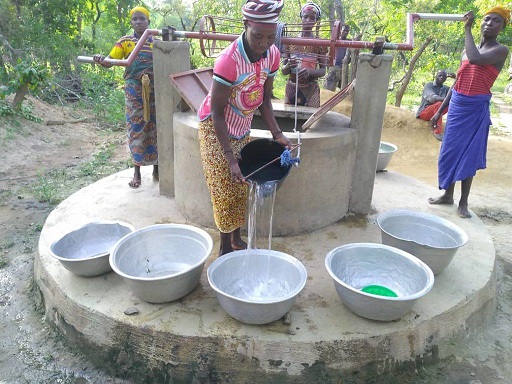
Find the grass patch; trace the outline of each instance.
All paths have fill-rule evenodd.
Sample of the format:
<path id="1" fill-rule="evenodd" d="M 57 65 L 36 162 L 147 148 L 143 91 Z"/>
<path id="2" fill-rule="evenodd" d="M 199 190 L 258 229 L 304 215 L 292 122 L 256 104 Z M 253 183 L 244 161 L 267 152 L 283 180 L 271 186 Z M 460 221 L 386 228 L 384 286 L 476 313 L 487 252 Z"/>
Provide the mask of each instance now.
<path id="1" fill-rule="evenodd" d="M 93 154 L 90 160 L 82 163 L 75 167 L 62 169 L 51 169 L 39 175 L 37 180 L 31 187 L 32 193 L 38 201 L 52 205 L 58 204 L 77 190 L 102 178 L 130 167 L 131 163 L 129 159 L 125 160 L 112 162 L 111 160 L 114 154 L 116 143 L 109 143 L 99 148 L 97 152 Z"/>
<path id="2" fill-rule="evenodd" d="M 9 241 L 3 244 L 0 244 L 0 251 L 2 251 L 2 252 L 13 247 L 14 247 L 15 243 L 13 241 Z M 5 267 L 8 263 L 8 259 L 5 256 L 1 255 L 0 256 L 0 268 L 1 268 Z"/>

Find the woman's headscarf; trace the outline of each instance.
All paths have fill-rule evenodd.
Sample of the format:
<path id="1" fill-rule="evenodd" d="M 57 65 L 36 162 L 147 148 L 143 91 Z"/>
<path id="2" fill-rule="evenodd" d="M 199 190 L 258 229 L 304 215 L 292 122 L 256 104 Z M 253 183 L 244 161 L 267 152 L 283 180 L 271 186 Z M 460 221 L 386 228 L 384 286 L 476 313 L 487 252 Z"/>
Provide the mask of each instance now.
<path id="1" fill-rule="evenodd" d="M 283 0 L 248 0 L 242 8 L 243 20 L 247 20 L 255 22 L 264 23 L 277 23 L 279 14 L 281 12 L 284 2 Z"/>
<path id="2" fill-rule="evenodd" d="M 510 10 L 504 7 L 500 6 L 496 6 L 488 10 L 483 16 L 493 13 L 500 15 L 504 20 L 504 28 L 509 22 L 511 17 L 511 13 Z"/>
<path id="3" fill-rule="evenodd" d="M 312 2 L 308 2 L 301 8 L 300 13 L 300 18 L 302 18 L 305 12 L 309 11 L 313 11 L 316 15 L 316 20 L 318 21 L 321 17 L 321 12 L 320 7 L 316 4 Z"/>
<path id="4" fill-rule="evenodd" d="M 144 14 L 148 19 L 149 21 L 149 11 L 145 8 L 141 6 L 137 6 L 130 10 L 129 14 L 130 18 L 132 17 L 135 12 L 140 12 Z"/>

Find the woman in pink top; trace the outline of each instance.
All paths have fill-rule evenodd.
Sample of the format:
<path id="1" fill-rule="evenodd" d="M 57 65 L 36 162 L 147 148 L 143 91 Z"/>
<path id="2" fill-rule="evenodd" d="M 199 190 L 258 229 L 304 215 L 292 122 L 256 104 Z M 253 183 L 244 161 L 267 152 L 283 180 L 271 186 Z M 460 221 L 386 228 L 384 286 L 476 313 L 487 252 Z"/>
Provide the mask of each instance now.
<path id="1" fill-rule="evenodd" d="M 223 50 L 215 62 L 212 87 L 198 111 L 200 149 L 204 172 L 211 197 L 215 222 L 220 232 L 220 255 L 248 247 L 240 236 L 240 227 L 244 224 L 248 192 L 247 183 L 238 165 L 241 149 L 249 140 L 249 134 L 254 110 L 259 110 L 274 139 L 286 147 L 290 147 L 291 143 L 282 133 L 274 116 L 271 101 L 273 82 L 274 77 L 279 68 L 280 56 L 279 50 L 274 44 L 276 33 L 278 17 L 283 5 L 282 0 L 248 0 L 242 9 L 245 31 L 239 38 Z"/>
<path id="2" fill-rule="evenodd" d="M 430 121 L 434 125 L 448 104 L 449 106 L 445 131 L 438 162 L 438 170 L 439 188 L 446 190 L 442 196 L 428 199 L 430 204 L 453 204 L 455 181 L 461 181 L 461 196 L 458 207 L 458 215 L 463 218 L 471 218 L 468 208 L 468 199 L 473 179 L 477 170 L 486 168 L 487 140 L 491 123 L 489 107 L 491 96 L 491 88 L 504 65 L 509 53 L 509 49 L 497 42 L 497 37 L 507 24 L 510 18 L 510 11 L 503 7 L 497 6 L 486 12 L 481 24 L 481 37 L 478 47 L 475 43 L 471 30 L 475 17 L 472 11 L 464 14 L 465 26 L 465 47 L 455 83 L 437 112 Z"/>

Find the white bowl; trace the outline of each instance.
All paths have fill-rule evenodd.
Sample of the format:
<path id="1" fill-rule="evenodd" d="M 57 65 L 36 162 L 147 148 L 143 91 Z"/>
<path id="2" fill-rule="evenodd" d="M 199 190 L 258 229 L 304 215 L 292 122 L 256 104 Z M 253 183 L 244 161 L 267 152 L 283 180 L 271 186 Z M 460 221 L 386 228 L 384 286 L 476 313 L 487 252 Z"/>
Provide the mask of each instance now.
<path id="1" fill-rule="evenodd" d="M 188 294 L 198 285 L 205 262 L 212 252 L 213 242 L 211 237 L 206 231 L 189 225 L 177 224 L 159 224 L 142 228 L 124 237 L 116 244 L 110 256 L 110 265 L 115 272 L 122 277 L 129 288 L 136 296 L 145 301 L 153 303 L 160 303 L 173 301 L 181 298 Z"/>
<path id="2" fill-rule="evenodd" d="M 377 217 L 377 222 L 381 230 L 382 243 L 401 249 L 417 257 L 428 265 L 436 275 L 442 272 L 450 263 L 454 257 L 458 249 L 467 243 L 468 237 L 466 233 L 460 227 L 445 219 L 432 214 L 417 211 L 403 210 L 398 209 L 384 212 Z"/>
<path id="3" fill-rule="evenodd" d="M 216 292 L 221 307 L 232 317 L 244 323 L 251 324 L 266 324 L 282 318 L 292 307 L 298 295 L 305 285 L 307 278 L 307 271 L 303 264 L 295 258 L 287 254 L 272 250 L 254 249 L 231 252 L 217 259 L 208 267 L 207 274 L 210 285 Z"/>
<path id="4" fill-rule="evenodd" d="M 416 301 L 428 293 L 434 284 L 434 274 L 427 265 L 415 257 L 401 250 L 386 245 L 371 243 L 352 243 L 335 248 L 326 255 L 325 266 L 328 272 L 333 279 L 335 288 L 343 304 L 356 314 L 364 318 L 381 321 L 397 320 L 412 309 Z M 362 289 L 369 286 L 378 286 L 389 289 L 397 295 L 396 297 L 384 296 L 362 291 Z"/>
<path id="5" fill-rule="evenodd" d="M 109 256 L 111 249 L 119 239 L 135 230 L 133 226 L 127 223 L 116 221 L 97 221 L 85 224 L 81 227 L 70 232 L 54 242 L 50 247 L 50 255 L 59 260 L 64 267 L 76 275 L 90 277 L 99 275 L 112 271 L 109 262 Z"/>
<path id="6" fill-rule="evenodd" d="M 395 152 L 397 151 L 398 147 L 392 143 L 384 142 L 381 141 L 380 144 L 379 148 L 379 152 L 377 162 L 377 167 L 376 171 L 379 172 L 384 170 L 389 164 L 394 153 Z"/>

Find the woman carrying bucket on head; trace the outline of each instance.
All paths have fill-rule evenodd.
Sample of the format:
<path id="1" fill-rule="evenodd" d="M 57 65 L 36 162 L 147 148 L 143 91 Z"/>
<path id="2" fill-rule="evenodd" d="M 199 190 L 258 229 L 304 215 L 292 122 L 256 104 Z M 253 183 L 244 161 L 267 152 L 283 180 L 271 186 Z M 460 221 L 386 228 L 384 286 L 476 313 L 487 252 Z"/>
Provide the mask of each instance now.
<path id="1" fill-rule="evenodd" d="M 290 105 L 300 105 L 314 107 L 320 107 L 320 90 L 318 79 L 325 75 L 328 61 L 327 55 L 328 51 L 328 47 L 312 46 L 314 45 L 305 46 L 285 45 L 283 65 L 281 71 L 283 75 L 289 75 L 285 88 L 285 96 L 284 103 Z M 321 12 L 319 6 L 312 2 L 307 2 L 301 9 L 300 13 L 302 29 L 298 37 L 305 38 L 316 38 L 315 34 L 313 30 L 321 18 Z"/>
<path id="2" fill-rule="evenodd" d="M 249 140 L 249 134 L 254 111 L 259 110 L 274 139 L 289 149 L 291 142 L 282 134 L 274 115 L 271 102 L 273 79 L 279 68 L 280 54 L 274 43 L 276 36 L 278 17 L 283 5 L 283 0 L 249 0 L 242 8 L 245 30 L 241 36 L 221 52 L 214 65 L 212 87 L 198 110 L 200 151 L 205 175 L 211 197 L 215 222 L 220 232 L 220 255 L 248 247 L 240 236 L 240 228 L 245 222 L 248 187 L 238 164 L 240 150 Z"/>

